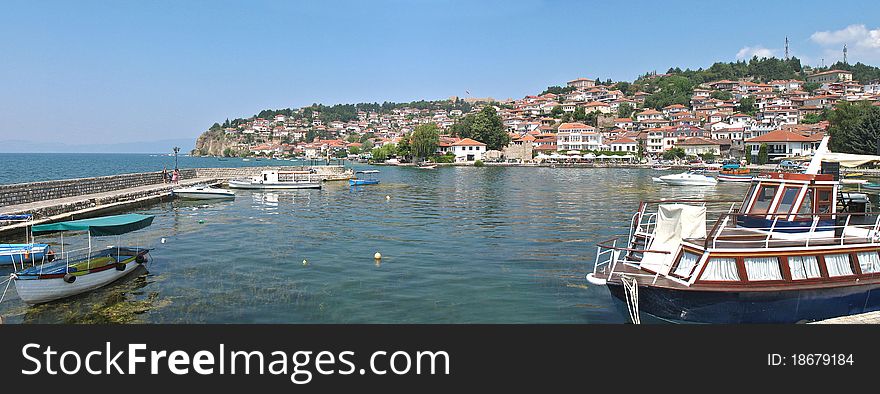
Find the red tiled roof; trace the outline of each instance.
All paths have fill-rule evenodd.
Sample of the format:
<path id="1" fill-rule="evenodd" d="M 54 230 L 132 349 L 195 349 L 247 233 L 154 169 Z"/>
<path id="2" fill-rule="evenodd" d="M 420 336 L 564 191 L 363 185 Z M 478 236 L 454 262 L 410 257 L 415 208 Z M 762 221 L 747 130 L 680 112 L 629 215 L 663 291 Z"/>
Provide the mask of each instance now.
<path id="1" fill-rule="evenodd" d="M 452 144 L 450 145 L 455 146 L 483 146 L 487 145 L 483 143 L 469 138 L 465 138 Z"/>
<path id="2" fill-rule="evenodd" d="M 785 130 L 775 130 L 764 135 L 746 140 L 746 142 L 813 142 L 814 140 L 799 134 Z"/>
<path id="3" fill-rule="evenodd" d="M 593 127 L 582 123 L 576 122 L 572 123 L 563 123 L 559 126 L 558 130 L 584 129 L 591 130 L 595 128 Z"/>

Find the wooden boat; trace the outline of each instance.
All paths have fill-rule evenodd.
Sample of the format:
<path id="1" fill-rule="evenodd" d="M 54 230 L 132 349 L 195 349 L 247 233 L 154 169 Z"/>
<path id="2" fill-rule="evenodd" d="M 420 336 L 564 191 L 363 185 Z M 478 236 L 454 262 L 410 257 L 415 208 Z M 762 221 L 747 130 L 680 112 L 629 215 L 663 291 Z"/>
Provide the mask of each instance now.
<path id="1" fill-rule="evenodd" d="M 230 190 L 218 188 L 213 188 L 207 185 L 197 185 L 191 187 L 177 188 L 172 190 L 172 194 L 178 198 L 194 200 L 228 199 L 235 199 L 235 193 Z"/>
<path id="2" fill-rule="evenodd" d="M 27 224 L 24 229 L 26 243 L 12 243 L 0 244 L 0 265 L 13 265 L 13 269 L 23 268 L 25 264 L 31 264 L 35 262 L 50 261 L 54 260 L 54 252 L 49 244 L 39 243 L 34 243 L 30 224 L 33 220 L 33 216 L 29 214 L 21 214 L 19 215 L 0 215 L 0 222 L 13 223 L 23 223 Z"/>
<path id="3" fill-rule="evenodd" d="M 379 180 L 375 178 L 375 174 L 380 172 L 377 170 L 362 170 L 354 172 L 356 177 L 358 173 L 359 174 L 364 174 L 366 177 L 362 178 L 349 179 L 350 186 L 371 185 L 378 184 Z"/>
<path id="4" fill-rule="evenodd" d="M 228 183 L 230 188 L 239 189 L 320 189 L 322 186 L 321 179 L 309 171 L 291 171 L 268 170 L 260 172 L 262 175 L 243 179 L 230 180 Z"/>
<path id="5" fill-rule="evenodd" d="M 743 201 L 701 201 L 691 200 L 642 202 L 632 218 L 630 232 L 622 242 L 615 239 L 599 243 L 593 272 L 586 277 L 591 284 L 606 286 L 622 311 L 634 322 L 651 319 L 669 322 L 707 323 L 795 323 L 880 310 L 880 215 L 870 212 L 866 197 L 842 194 L 833 175 L 819 173 L 828 140 L 826 136 L 805 173 L 765 173 L 755 178 Z M 833 161 L 844 162 L 839 153 Z"/>
<path id="6" fill-rule="evenodd" d="M 118 236 L 147 227 L 153 222 L 153 216 L 134 214 L 128 214 L 39 225 L 33 226 L 33 234 L 40 234 L 62 232 L 62 249 L 55 261 L 36 264 L 17 271 L 12 275 L 19 297 L 27 304 L 38 304 L 80 294 L 107 285 L 135 271 L 137 267 L 147 261 L 149 248 L 115 246 L 97 250 L 92 247 L 92 237 L 107 236 Z M 64 231 L 86 231 L 89 238 L 89 247 L 83 249 L 63 250 L 63 235 Z"/>
<path id="7" fill-rule="evenodd" d="M 719 173 L 716 177 L 718 181 L 735 182 L 750 182 L 754 178 L 751 174 L 749 169 L 740 167 L 738 164 L 725 164 L 722 168 Z"/>

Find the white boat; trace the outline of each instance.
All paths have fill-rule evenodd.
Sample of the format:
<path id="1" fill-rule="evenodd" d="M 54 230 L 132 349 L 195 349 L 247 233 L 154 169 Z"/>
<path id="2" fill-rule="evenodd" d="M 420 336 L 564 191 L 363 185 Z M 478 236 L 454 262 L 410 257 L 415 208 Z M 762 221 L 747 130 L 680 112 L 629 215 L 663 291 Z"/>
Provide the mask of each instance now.
<path id="1" fill-rule="evenodd" d="M 147 260 L 149 249 L 137 247 L 126 247 L 116 246 L 99 249 L 93 248 L 91 237 L 96 236 L 116 236 L 147 227 L 152 223 L 153 216 L 134 214 L 128 214 L 55 223 L 33 226 L 33 234 L 72 231 L 86 231 L 89 237 L 89 246 L 83 249 L 65 250 L 62 236 L 62 250 L 54 261 L 31 265 L 12 274 L 17 292 L 22 301 L 28 304 L 39 304 L 83 293 L 109 284 L 133 272 Z"/>
<path id="2" fill-rule="evenodd" d="M 438 166 L 436 164 L 432 164 L 424 163 L 417 166 L 416 167 L 416 168 L 423 169 L 434 169 Z"/>
<path id="3" fill-rule="evenodd" d="M 228 182 L 230 188 L 239 189 L 320 189 L 322 186 L 321 179 L 316 175 L 308 171 L 288 171 L 268 170 L 261 172 L 261 175 L 244 179 L 235 179 Z"/>
<path id="4" fill-rule="evenodd" d="M 729 174 L 719 173 L 717 176 L 717 180 L 721 181 L 732 182 L 751 182 L 753 178 L 753 175 L 735 174 Z"/>
<path id="5" fill-rule="evenodd" d="M 213 188 L 207 185 L 195 185 L 197 186 L 178 188 L 172 190 L 173 195 L 183 199 L 203 200 L 214 199 L 220 199 L 235 198 L 235 194 L 232 190 L 217 188 Z"/>
<path id="6" fill-rule="evenodd" d="M 659 177 L 662 182 L 669 185 L 680 186 L 712 186 L 716 185 L 718 181 L 715 178 L 701 174 L 692 172 L 682 172 L 684 173 L 666 175 Z"/>

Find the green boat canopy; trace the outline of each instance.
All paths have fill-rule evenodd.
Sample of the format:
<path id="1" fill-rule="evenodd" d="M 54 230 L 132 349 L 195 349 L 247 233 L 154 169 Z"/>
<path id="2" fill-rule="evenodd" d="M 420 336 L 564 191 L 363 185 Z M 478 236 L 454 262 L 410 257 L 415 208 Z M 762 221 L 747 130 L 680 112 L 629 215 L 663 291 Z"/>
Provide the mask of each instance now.
<path id="1" fill-rule="evenodd" d="M 95 218 L 61 222 L 33 226 L 32 230 L 34 234 L 41 234 L 64 231 L 89 231 L 90 235 L 95 236 L 106 236 L 119 235 L 144 228 L 150 226 L 154 218 L 152 215 L 130 214 L 108 216 Z"/>

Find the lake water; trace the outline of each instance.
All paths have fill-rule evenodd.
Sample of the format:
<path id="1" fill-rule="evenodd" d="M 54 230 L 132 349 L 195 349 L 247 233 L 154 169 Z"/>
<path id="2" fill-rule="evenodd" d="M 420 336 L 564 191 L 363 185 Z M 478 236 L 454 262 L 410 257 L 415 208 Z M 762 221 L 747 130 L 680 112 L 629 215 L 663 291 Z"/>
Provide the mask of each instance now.
<path id="1" fill-rule="evenodd" d="M 235 201 L 204 203 L 176 201 L 155 205 L 138 213 L 157 215 L 152 226 L 129 237 L 155 248 L 146 272 L 82 296 L 35 307 L 23 305 L 12 287 L 0 307 L 5 322 L 311 323 L 619 323 L 627 320 L 613 307 L 606 288 L 588 285 L 584 275 L 592 269 L 596 242 L 624 233 L 639 200 L 666 197 L 740 198 L 746 185 L 722 183 L 715 187 L 683 188 L 656 186 L 650 178 L 659 172 L 648 169 L 613 169 L 450 167 L 429 170 L 401 167 L 379 167 L 381 184 L 354 189 L 341 182 L 326 183 L 322 190 L 280 191 L 238 191 Z M 84 244 L 85 238 L 64 237 L 68 248 Z M 377 250 L 383 257 L 379 265 L 372 258 Z M 123 172 L 142 171 L 126 167 Z"/>

